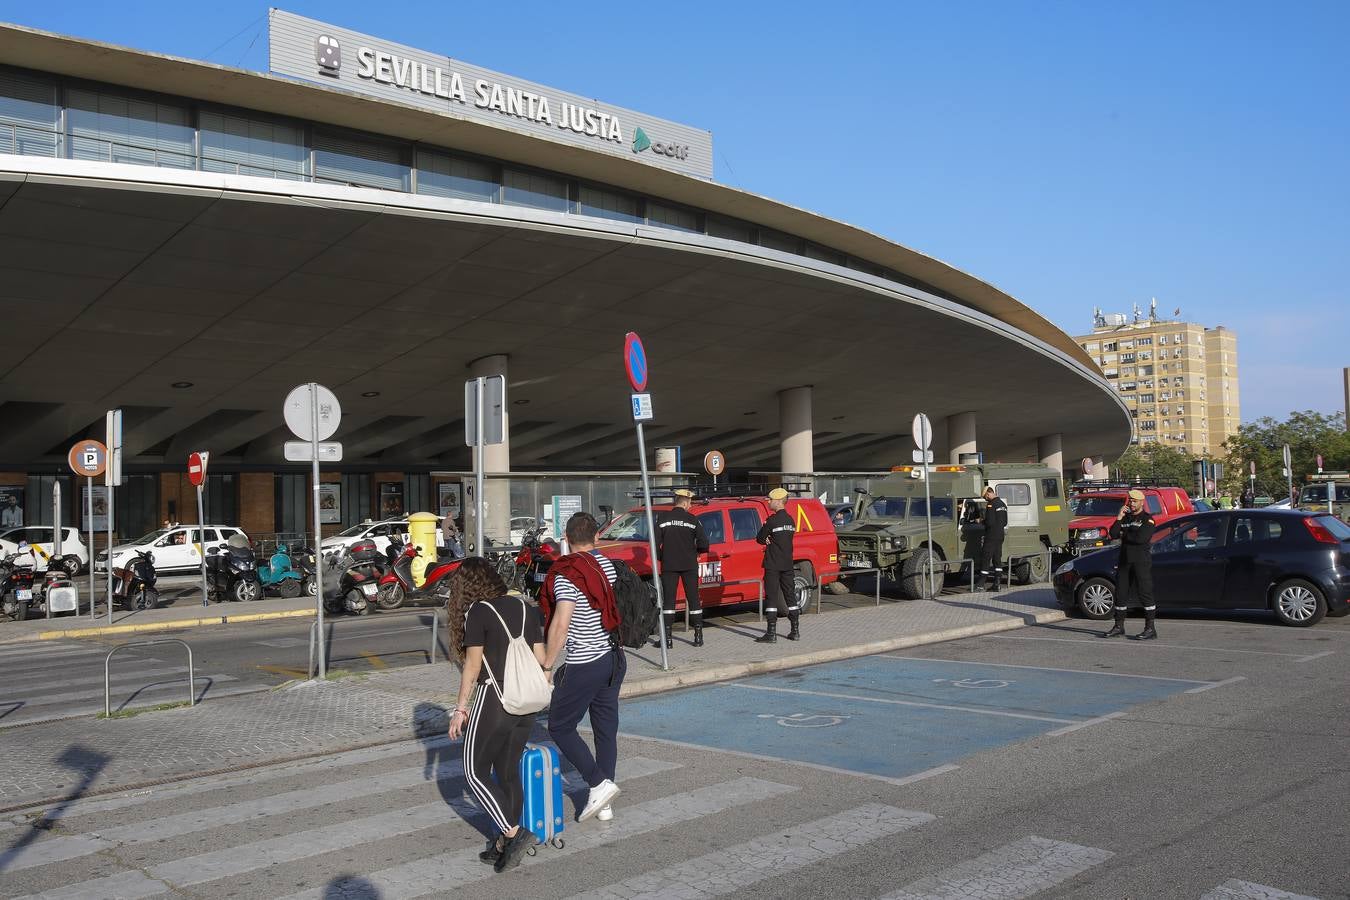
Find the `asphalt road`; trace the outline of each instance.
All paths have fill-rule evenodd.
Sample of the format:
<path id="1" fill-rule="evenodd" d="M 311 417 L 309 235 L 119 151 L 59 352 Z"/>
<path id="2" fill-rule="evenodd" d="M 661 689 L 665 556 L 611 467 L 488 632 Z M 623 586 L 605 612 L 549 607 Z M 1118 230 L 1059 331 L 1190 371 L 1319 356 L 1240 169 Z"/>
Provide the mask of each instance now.
<path id="1" fill-rule="evenodd" d="M 0 827 L 0 895 L 381 898 L 426 896 L 751 897 L 949 898 L 1086 897 L 1131 898 L 1346 897 L 1350 764 L 1347 760 L 1350 620 L 1330 620 L 1310 629 L 1281 628 L 1258 616 L 1163 617 L 1158 642 L 1099 641 L 1095 624 L 1071 621 L 651 697 L 624 704 L 619 796 L 613 823 L 567 823 L 564 850 L 544 848 L 516 872 L 496 877 L 475 859 L 486 823 L 462 780 L 459 745 L 432 738 L 83 801 L 57 812 L 37 831 L 21 816 Z M 567 791 L 575 803 L 585 795 L 573 774 Z"/>

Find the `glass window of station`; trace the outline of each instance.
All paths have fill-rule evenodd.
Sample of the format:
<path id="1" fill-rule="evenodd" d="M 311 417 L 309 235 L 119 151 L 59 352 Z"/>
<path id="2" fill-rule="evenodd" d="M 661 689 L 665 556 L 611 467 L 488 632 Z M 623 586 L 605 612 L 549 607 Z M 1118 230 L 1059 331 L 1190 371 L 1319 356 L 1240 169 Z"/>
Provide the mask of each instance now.
<path id="1" fill-rule="evenodd" d="M 536 209 L 721 238 L 841 266 L 967 305 L 935 286 L 786 233 L 556 173 L 525 168 L 440 148 L 261 113 L 0 66 L 0 153 L 142 165 L 376 189 Z"/>

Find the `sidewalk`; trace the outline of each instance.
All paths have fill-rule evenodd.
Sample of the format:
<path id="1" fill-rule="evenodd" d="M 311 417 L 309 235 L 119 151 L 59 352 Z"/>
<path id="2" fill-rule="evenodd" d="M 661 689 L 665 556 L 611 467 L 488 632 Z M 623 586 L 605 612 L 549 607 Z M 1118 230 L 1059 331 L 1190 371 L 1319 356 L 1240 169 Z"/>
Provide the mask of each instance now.
<path id="1" fill-rule="evenodd" d="M 82 795 L 275 763 L 443 732 L 458 684 L 458 671 L 442 662 L 332 681 L 293 683 L 267 693 L 205 702 L 194 708 L 154 712 L 127 719 L 78 719 L 0 730 L 0 755 L 25 761 L 0 773 L 0 811 L 58 799 L 79 783 Z M 706 630 L 707 647 L 695 650 L 677 625 L 670 672 L 661 671 L 659 649 L 629 651 L 629 669 L 622 696 L 631 697 L 766 672 L 1062 620 L 1050 588 L 1035 585 L 1001 593 L 947 596 L 933 601 L 883 601 L 882 606 L 831 610 L 802 617 L 802 641 L 763 645 L 752 643 L 760 627 L 714 619 Z"/>

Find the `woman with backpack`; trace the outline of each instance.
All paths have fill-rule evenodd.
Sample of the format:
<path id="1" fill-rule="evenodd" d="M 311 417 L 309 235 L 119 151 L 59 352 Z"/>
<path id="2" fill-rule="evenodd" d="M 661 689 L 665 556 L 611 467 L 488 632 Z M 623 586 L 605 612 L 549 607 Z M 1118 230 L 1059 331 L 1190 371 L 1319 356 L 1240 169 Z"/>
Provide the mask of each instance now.
<path id="1" fill-rule="evenodd" d="M 492 564 L 480 556 L 467 559 L 452 576 L 448 603 L 450 647 L 461 670 L 461 682 L 448 733 L 452 740 L 464 735 L 463 760 L 467 783 L 502 835 L 478 857 L 500 872 L 518 865 L 523 852 L 535 843 L 535 835 L 519 825 L 523 800 L 520 761 L 538 712 L 547 702 L 547 684 L 541 667 L 545 656 L 544 636 L 537 611 L 520 597 L 509 594 Z M 522 659 L 522 646 L 527 646 L 532 656 Z M 542 703 L 537 691 L 543 685 Z"/>

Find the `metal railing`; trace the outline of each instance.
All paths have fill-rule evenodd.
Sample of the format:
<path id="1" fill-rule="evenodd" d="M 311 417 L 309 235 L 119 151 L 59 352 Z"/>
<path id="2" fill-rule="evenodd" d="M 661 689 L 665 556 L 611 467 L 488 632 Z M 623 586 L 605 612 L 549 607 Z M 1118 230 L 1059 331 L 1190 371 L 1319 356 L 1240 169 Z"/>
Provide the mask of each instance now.
<path id="1" fill-rule="evenodd" d="M 1008 557 L 1007 562 L 1008 582 L 1011 583 L 1015 564 L 1020 561 L 1027 561 L 1028 569 L 1027 584 L 1034 583 L 1034 574 L 1030 568 L 1032 559 L 1045 558 L 1045 576 L 1048 581 L 1052 575 L 1053 558 L 1051 550 L 1046 549 L 1035 553 Z"/>
<path id="2" fill-rule="evenodd" d="M 838 575 L 841 580 L 845 577 L 862 574 L 873 573 L 876 575 L 875 582 L 875 591 L 876 607 L 880 605 L 881 568 L 872 567 L 874 568 L 840 569 Z M 818 614 L 820 609 L 818 604 Z"/>
<path id="3" fill-rule="evenodd" d="M 977 560 L 963 559 L 952 560 L 936 559 L 930 554 L 923 569 L 925 576 L 933 569 L 941 569 L 944 575 L 953 567 L 959 567 L 970 563 L 970 592 L 974 594 Z M 936 593 L 941 594 L 940 587 Z M 923 599 L 933 599 L 931 596 Z"/>
<path id="4" fill-rule="evenodd" d="M 190 645 L 180 639 L 169 639 L 165 638 L 130 642 L 117 645 L 105 656 L 105 702 L 104 717 L 109 717 L 111 713 L 110 661 L 117 652 L 131 647 L 173 643 L 182 645 L 188 653 L 188 666 L 189 706 L 195 706 L 195 678 L 193 660 L 193 655 Z"/>

